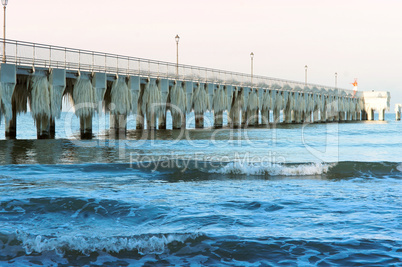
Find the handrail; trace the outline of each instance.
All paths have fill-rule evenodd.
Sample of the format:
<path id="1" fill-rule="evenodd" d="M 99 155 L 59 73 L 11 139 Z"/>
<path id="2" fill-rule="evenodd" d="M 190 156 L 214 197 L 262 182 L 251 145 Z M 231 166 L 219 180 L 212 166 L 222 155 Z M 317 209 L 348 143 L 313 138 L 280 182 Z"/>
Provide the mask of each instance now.
<path id="1" fill-rule="evenodd" d="M 184 80 L 194 80 L 207 82 L 228 84 L 258 88 L 269 89 L 275 84 L 283 85 L 287 84 L 293 88 L 303 88 L 308 87 L 310 91 L 316 88 L 321 91 L 337 92 L 339 95 L 343 92 L 349 95 L 353 94 L 353 90 L 338 88 L 316 84 L 293 81 L 289 80 L 257 75 L 253 75 L 253 83 L 251 83 L 251 75 L 243 73 L 189 65 L 161 61 L 136 57 L 80 49 L 15 40 L 5 39 L 0 38 L 0 43 L 5 43 L 6 49 L 6 62 L 24 66 L 30 66 L 52 68 L 64 68 L 68 70 L 75 70 L 95 72 L 102 72 L 123 75 L 133 75 Z M 180 69 L 178 75 L 176 73 L 176 68 Z"/>

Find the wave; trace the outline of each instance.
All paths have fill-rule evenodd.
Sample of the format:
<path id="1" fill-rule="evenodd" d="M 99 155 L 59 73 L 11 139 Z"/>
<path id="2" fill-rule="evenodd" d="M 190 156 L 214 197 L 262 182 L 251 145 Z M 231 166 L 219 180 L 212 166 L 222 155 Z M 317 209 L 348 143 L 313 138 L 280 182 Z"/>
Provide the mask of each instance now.
<path id="1" fill-rule="evenodd" d="M 189 240 L 193 240 L 200 236 L 200 234 L 172 233 L 164 234 L 147 234 L 135 236 L 97 237 L 71 236 L 60 236 L 62 237 L 35 235 L 29 234 L 21 231 L 17 231 L 15 237 L 15 241 L 19 242 L 27 255 L 34 253 L 41 253 L 49 251 L 55 251 L 57 254 L 62 255 L 69 251 L 77 251 L 83 254 L 87 255 L 93 252 L 100 251 L 104 251 L 108 253 L 118 253 L 122 251 L 134 251 L 141 255 L 150 254 L 160 254 L 165 252 L 169 244 L 174 243 L 183 243 Z"/>
<path id="2" fill-rule="evenodd" d="M 230 174 L 260 175 L 279 176 L 289 176 L 320 175 L 328 172 L 329 168 L 334 165 L 330 164 L 316 163 L 295 165 L 293 166 L 288 166 L 279 164 L 265 163 L 250 163 L 232 162 L 219 169 L 215 170 L 209 170 L 213 173 Z"/>
<path id="3" fill-rule="evenodd" d="M 235 161 L 226 162 L 203 161 L 176 159 L 162 161 L 153 161 L 129 163 L 106 163 L 59 165 L 10 165 L 0 166 L 1 175 L 0 180 L 7 180 L 14 177 L 25 178 L 33 178 L 36 182 L 41 174 L 47 179 L 60 180 L 66 179 L 71 180 L 78 176 L 81 182 L 86 179 L 92 179 L 94 183 L 99 179 L 113 179 L 117 177 L 120 179 L 138 179 L 178 181 L 208 180 L 215 179 L 242 177 L 276 177 L 319 176 L 323 178 L 335 178 L 339 179 L 346 178 L 402 178 L 402 162 L 362 162 L 354 161 L 332 162 L 310 163 L 283 163 Z"/>
<path id="4" fill-rule="evenodd" d="M 53 237 L 47 237 L 19 232 L 7 236 L 0 233 L 0 245 L 3 241 L 2 251 L 0 249 L 0 263 L 13 261 L 18 265 L 46 264 L 50 259 L 52 264 L 59 263 L 66 265 L 150 265 L 151 263 L 161 265 L 223 265 L 227 266 L 240 265 L 276 265 L 281 263 L 287 265 L 330 265 L 351 266 L 363 262 L 367 265 L 383 266 L 396 264 L 400 263 L 400 252 L 401 242 L 382 239 L 297 239 L 286 237 L 271 237 L 247 238 L 239 236 L 213 236 L 205 234 L 161 234 L 119 237 L 79 237 L 75 236 Z"/>

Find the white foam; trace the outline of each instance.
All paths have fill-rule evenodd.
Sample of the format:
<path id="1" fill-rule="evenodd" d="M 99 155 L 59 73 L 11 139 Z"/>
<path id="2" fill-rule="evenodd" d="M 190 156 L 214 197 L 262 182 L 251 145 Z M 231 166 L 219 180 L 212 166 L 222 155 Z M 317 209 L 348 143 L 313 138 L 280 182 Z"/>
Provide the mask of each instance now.
<path id="1" fill-rule="evenodd" d="M 402 163 L 399 163 L 401 164 L 397 166 L 397 171 L 398 169 L 401 173 L 402 171 Z"/>
<path id="2" fill-rule="evenodd" d="M 264 163 L 252 163 L 232 162 L 227 165 L 219 169 L 209 171 L 214 173 L 231 174 L 259 175 L 280 176 L 297 176 L 316 175 L 320 175 L 328 172 L 329 168 L 333 165 L 318 163 L 304 164 L 292 166 L 285 166 L 280 164 Z"/>
<path id="3" fill-rule="evenodd" d="M 54 251 L 61 255 L 67 250 L 75 250 L 86 254 L 97 251 L 104 251 L 117 253 L 123 250 L 131 251 L 136 250 L 142 255 L 150 253 L 156 254 L 160 254 L 164 252 L 168 244 L 174 242 L 183 242 L 189 238 L 196 238 L 198 234 L 171 234 L 149 235 L 125 237 L 93 237 L 73 236 L 51 237 L 46 237 L 39 235 L 31 235 L 21 232 L 17 232 L 17 237 L 21 242 L 28 255 L 34 252 L 40 253 L 48 251 Z"/>

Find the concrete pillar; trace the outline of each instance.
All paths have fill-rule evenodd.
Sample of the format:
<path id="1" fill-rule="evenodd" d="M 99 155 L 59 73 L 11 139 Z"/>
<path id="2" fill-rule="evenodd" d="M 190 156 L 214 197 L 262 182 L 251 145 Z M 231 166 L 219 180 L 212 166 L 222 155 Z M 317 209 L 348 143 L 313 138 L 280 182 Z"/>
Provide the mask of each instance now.
<path id="1" fill-rule="evenodd" d="M 80 133 L 81 139 L 91 139 L 92 137 L 92 116 L 87 116 L 85 117 L 80 117 Z M 112 126 L 112 118 L 110 122 Z M 112 114 L 111 117 L 113 116 Z"/>
<path id="2" fill-rule="evenodd" d="M 126 135 L 127 129 L 127 115 L 112 115 L 111 113 L 110 118 L 110 127 L 113 132 L 118 136 L 122 137 Z M 91 129 L 91 134 L 92 132 L 92 119 L 89 123 L 89 121 L 85 121 L 85 126 L 87 127 L 90 123 Z"/>
<path id="3" fill-rule="evenodd" d="M 214 128 L 222 128 L 223 126 L 223 111 L 218 111 L 220 112 L 214 112 Z"/>
<path id="4" fill-rule="evenodd" d="M 287 123 L 291 123 L 292 121 L 292 110 L 288 108 L 284 109 L 284 122 Z"/>
<path id="5" fill-rule="evenodd" d="M 158 80 L 158 86 L 161 93 L 161 111 L 158 117 L 158 129 L 166 129 L 166 104 L 169 91 L 169 81 L 166 79 L 162 79 Z"/>
<path id="6" fill-rule="evenodd" d="M 273 111 L 273 123 L 275 124 L 280 123 L 280 110 L 279 110 L 275 108 Z"/>
<path id="7" fill-rule="evenodd" d="M 319 110 L 317 109 L 313 111 L 313 122 L 319 122 Z"/>
<path id="8" fill-rule="evenodd" d="M 374 120 L 374 110 L 373 109 L 369 109 L 367 113 L 367 120 L 371 120 L 370 121 Z"/>
<path id="9" fill-rule="evenodd" d="M 140 88 L 138 92 L 139 93 L 137 109 L 136 122 L 136 129 L 139 130 L 143 130 L 145 127 L 145 120 L 141 105 L 143 100 L 142 100 L 146 84 L 145 84 L 143 80 L 140 80 Z"/>
<path id="10" fill-rule="evenodd" d="M 0 107 L 5 109 L 3 114 L 5 117 L 5 135 L 7 139 L 16 139 L 16 131 L 17 127 L 16 118 L 17 114 L 16 110 L 15 103 L 13 103 L 12 96 L 14 92 L 15 87 L 17 83 L 17 72 L 16 65 L 2 63 L 0 69 L 0 81 L 2 86 L 7 86 L 7 88 L 2 88 L 3 92 L 0 96 L 0 104 L 2 104 L 2 107 Z M 7 90 L 7 92 L 4 91 Z M 0 113 L 1 116 L 1 110 Z"/>
<path id="11" fill-rule="evenodd" d="M 17 131 L 17 118 L 16 105 L 17 104 L 13 103 L 12 110 L 12 119 L 7 123 L 5 123 L 5 135 L 6 139 L 16 139 Z"/>
<path id="12" fill-rule="evenodd" d="M 195 128 L 204 128 L 204 114 L 202 113 L 196 113 L 195 116 Z"/>
<path id="13" fill-rule="evenodd" d="M 379 121 L 384 121 L 385 119 L 385 109 L 381 109 L 380 111 L 379 109 Z"/>
<path id="14" fill-rule="evenodd" d="M 54 118 L 50 118 L 50 123 L 49 128 L 50 138 L 54 139 L 55 137 L 56 132 L 55 131 L 55 120 Z"/>
<path id="15" fill-rule="evenodd" d="M 359 121 L 361 120 L 361 112 L 356 112 L 356 120 Z"/>
<path id="16" fill-rule="evenodd" d="M 395 117 L 397 121 L 401 120 L 402 105 L 400 104 L 396 104 L 395 107 L 396 117 Z"/>
<path id="17" fill-rule="evenodd" d="M 238 128 L 241 127 L 240 115 L 241 107 L 241 93 L 239 89 L 240 88 L 235 88 L 235 93 L 233 97 L 233 101 L 232 102 L 233 104 L 230 111 L 231 117 L 230 115 L 230 120 L 227 120 L 232 123 L 231 124 L 230 126 L 234 128 Z"/>
<path id="18" fill-rule="evenodd" d="M 51 138 L 50 133 L 50 127 L 49 118 L 45 117 L 37 117 L 35 120 L 35 122 L 37 130 L 37 139 L 49 139 Z"/>

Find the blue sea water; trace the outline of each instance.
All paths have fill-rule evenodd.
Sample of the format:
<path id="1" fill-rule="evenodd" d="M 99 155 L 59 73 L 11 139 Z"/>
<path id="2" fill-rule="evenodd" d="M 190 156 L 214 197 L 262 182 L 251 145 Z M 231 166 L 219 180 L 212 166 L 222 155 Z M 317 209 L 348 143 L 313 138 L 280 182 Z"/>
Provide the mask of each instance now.
<path id="1" fill-rule="evenodd" d="M 190 116 L 187 130 L 136 131 L 134 117 L 129 118 L 127 138 L 115 140 L 108 130 L 108 116 L 94 118 L 94 138 L 90 140 L 79 140 L 79 120 L 66 111 L 56 123 L 56 140 L 36 140 L 36 130 L 30 114 L 19 114 L 17 140 L 0 139 L 0 265 L 23 266 L 173 266 L 311 266 L 402 266 L 402 122 L 394 121 L 394 114 L 386 114 L 386 121 L 283 125 L 242 129 L 195 129 Z M 206 121 L 211 126 L 212 115 L 208 114 Z M 0 133 L 5 132 L 2 122 Z"/>

